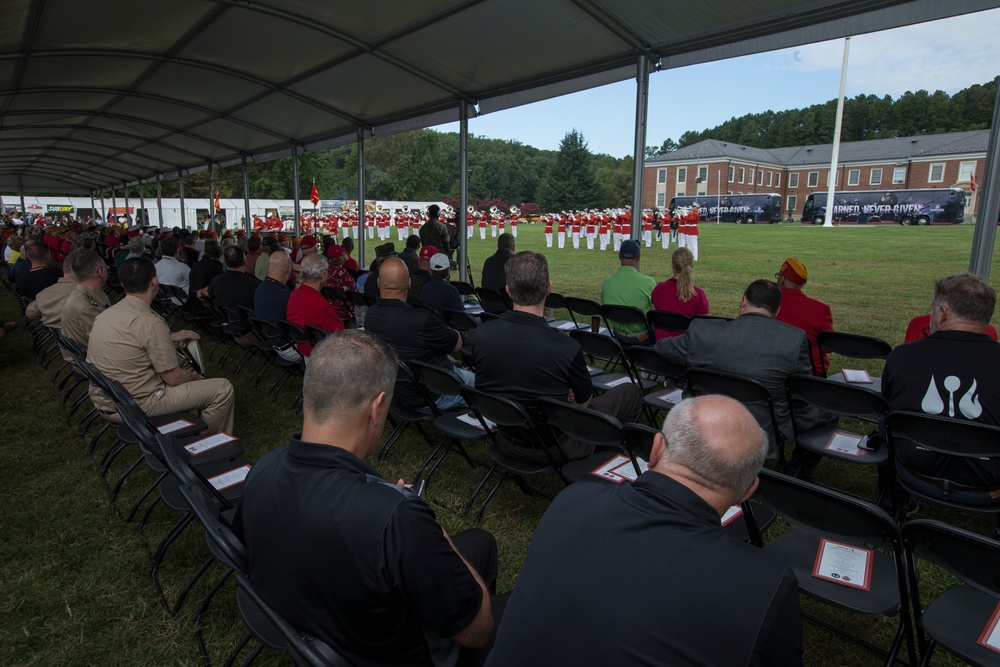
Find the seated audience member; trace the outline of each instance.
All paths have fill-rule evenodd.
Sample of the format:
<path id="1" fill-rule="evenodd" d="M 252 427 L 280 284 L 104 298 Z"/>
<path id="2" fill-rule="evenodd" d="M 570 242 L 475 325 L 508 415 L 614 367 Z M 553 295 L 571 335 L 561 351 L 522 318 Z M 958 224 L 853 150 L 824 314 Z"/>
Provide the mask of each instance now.
<path id="1" fill-rule="evenodd" d="M 930 319 L 930 333 L 927 337 L 895 348 L 886 360 L 882 380 L 882 390 L 891 411 L 919 412 L 1000 427 L 1000 345 L 983 332 L 995 310 L 996 296 L 995 290 L 979 277 L 967 273 L 948 276 L 935 282 Z M 906 483 L 930 495 L 970 504 L 992 505 L 1000 503 L 1000 462 L 994 460 L 984 461 L 972 458 L 959 460 L 925 450 L 904 441 L 896 449 L 896 472 Z"/>
<path id="2" fill-rule="evenodd" d="M 311 235 L 304 235 L 298 243 L 298 250 L 292 253 L 294 263 L 301 263 L 302 259 L 309 254 L 315 254 L 319 252 L 319 243 L 316 237 L 310 234 Z"/>
<path id="3" fill-rule="evenodd" d="M 255 464 L 246 481 L 238 518 L 248 550 L 250 575 L 259 594 L 296 628 L 328 643 L 356 667 L 391 665 L 468 665 L 473 657 L 464 647 L 484 647 L 491 638 L 493 623 L 490 594 L 497 572 L 496 542 L 490 534 L 476 528 L 451 537 L 435 520 L 434 511 L 400 481 L 392 485 L 364 461 L 378 449 L 391 402 L 397 372 L 396 357 L 388 346 L 369 333 L 355 330 L 329 337 L 316 346 L 303 382 L 303 421 L 301 433 L 290 437 L 288 445 L 271 450 Z"/>
<path id="4" fill-rule="evenodd" d="M 197 296 L 198 292 L 208 287 L 214 279 L 224 273 L 225 269 L 221 261 L 221 245 L 215 240 L 205 240 L 203 255 L 193 266 L 189 275 L 189 287 L 191 296 Z"/>
<path id="5" fill-rule="evenodd" d="M 28 255 L 28 251 L 32 245 L 41 245 L 47 248 L 36 235 L 30 235 L 24 239 L 20 252 L 20 256 L 14 263 L 10 273 L 10 280 L 16 284 L 21 277 L 31 269 L 32 263 Z"/>
<path id="6" fill-rule="evenodd" d="M 191 268 L 181 261 L 181 244 L 176 237 L 170 236 L 160 241 L 160 248 L 162 252 L 162 256 L 156 264 L 156 272 L 159 282 L 165 285 L 172 285 L 181 288 L 185 293 L 189 293 L 189 279 Z"/>
<path id="7" fill-rule="evenodd" d="M 770 392 L 779 431 L 788 439 L 794 439 L 790 409 L 785 390 L 786 379 L 793 374 L 809 374 L 811 369 L 808 341 L 803 331 L 774 319 L 782 300 L 782 293 L 776 283 L 761 279 L 751 283 L 744 293 L 738 317 L 733 321 L 694 319 L 685 335 L 664 339 L 656 343 L 655 351 L 668 360 L 694 368 L 703 368 L 737 374 L 761 382 Z M 796 448 L 792 466 L 800 466 L 798 475 L 812 482 L 820 456 Z M 802 428 L 807 429 L 829 419 L 812 406 L 803 404 L 794 406 Z M 762 405 L 749 406 L 760 424 L 767 428 L 771 416 Z"/>
<path id="8" fill-rule="evenodd" d="M 439 252 L 435 246 L 425 245 L 421 249 L 418 255 L 418 267 L 417 271 L 410 273 L 410 289 L 407 297 L 407 301 L 412 304 L 417 303 L 423 286 L 429 282 L 432 278 L 430 266 L 430 259 Z"/>
<path id="9" fill-rule="evenodd" d="M 405 246 L 402 252 L 397 256 L 406 263 L 408 271 L 412 273 L 418 270 L 418 254 L 420 247 L 420 239 L 418 235 L 414 234 L 406 238 Z"/>
<path id="10" fill-rule="evenodd" d="M 20 257 L 24 241 L 20 236 L 12 235 L 7 240 L 7 246 L 5 249 L 5 258 L 10 266 L 14 266 Z"/>
<path id="11" fill-rule="evenodd" d="M 252 275 L 256 275 L 256 263 L 261 254 L 262 242 L 260 236 L 253 236 L 246 240 L 246 268 L 248 273 Z"/>
<path id="12" fill-rule="evenodd" d="M 831 310 L 828 305 L 816 299 L 806 296 L 802 290 L 807 281 L 808 271 L 800 261 L 794 258 L 786 258 L 775 277 L 782 294 L 781 307 L 775 319 L 803 330 L 806 334 L 810 347 L 810 358 L 812 374 L 821 377 L 825 377 L 824 369 L 828 364 L 828 355 L 821 352 L 818 345 L 818 336 L 821 332 L 834 330 Z"/>
<path id="13" fill-rule="evenodd" d="M 287 307 L 292 291 L 288 284 L 291 268 L 291 259 L 286 253 L 271 253 L 268 260 L 268 273 L 266 279 L 257 286 L 254 296 L 254 309 L 256 318 L 276 324 L 287 319 Z M 297 362 L 301 360 L 301 356 L 293 345 L 287 345 L 283 339 L 272 338 L 270 341 L 278 355 L 288 361 Z"/>
<path id="14" fill-rule="evenodd" d="M 74 251 L 66 256 L 62 266 L 62 277 L 55 283 L 40 291 L 32 302 L 27 307 L 25 315 L 29 319 L 40 319 L 46 327 L 61 328 L 61 316 L 63 307 L 67 299 L 77 285 L 77 279 L 73 272 L 72 261 L 76 254 L 83 251 Z"/>
<path id="15" fill-rule="evenodd" d="M 83 350 L 87 350 L 91 332 L 96 317 L 112 305 L 103 288 L 107 283 L 108 270 L 104 260 L 94 252 L 80 251 L 71 254 L 67 261 L 72 261 L 72 268 L 78 282 L 65 301 L 61 314 L 62 334 L 80 345 Z"/>
<path id="16" fill-rule="evenodd" d="M 343 266 L 346 258 L 346 254 L 341 246 L 335 243 L 330 243 L 326 253 L 328 260 L 328 275 L 325 286 L 334 288 L 343 295 L 354 290 L 354 279 Z M 332 302 L 339 318 L 345 322 L 350 320 L 354 317 L 353 307 L 338 299 Z"/>
<path id="17" fill-rule="evenodd" d="M 314 253 L 305 257 L 301 266 L 300 284 L 292 293 L 288 300 L 286 316 L 287 321 L 304 328 L 307 324 L 315 326 L 332 333 L 346 329 L 337 315 L 333 307 L 320 293 L 320 289 L 325 283 L 328 272 L 328 264 L 326 258 Z M 298 351 L 307 358 L 311 355 L 312 345 L 307 343 L 297 344 Z"/>
<path id="18" fill-rule="evenodd" d="M 254 310 L 254 293 L 261 283 L 254 275 L 247 272 L 244 251 L 236 245 L 226 249 L 224 253 L 225 271 L 213 279 L 208 287 L 202 288 L 198 293 L 198 298 L 210 297 L 215 305 L 219 307 L 237 307 L 241 306 Z"/>
<path id="19" fill-rule="evenodd" d="M 50 265 L 50 253 L 48 248 L 40 243 L 31 243 L 27 249 L 27 257 L 30 264 L 17 278 L 15 284 L 16 292 L 21 296 L 31 300 L 35 299 L 39 292 L 56 283 L 64 276 L 62 270 Z"/>
<path id="20" fill-rule="evenodd" d="M 417 304 L 432 307 L 439 311 L 450 310 L 462 311 L 464 307 L 459 293 L 456 287 L 450 283 L 450 261 L 447 255 L 438 252 L 430 259 L 429 266 L 432 277 L 430 281 L 424 284 L 417 300 Z"/>
<path id="21" fill-rule="evenodd" d="M 146 253 L 146 247 L 141 236 L 131 236 L 128 240 L 124 251 L 119 252 L 115 259 L 116 268 L 120 268 L 127 259 L 145 257 L 152 261 L 152 257 Z"/>
<path id="22" fill-rule="evenodd" d="M 656 285 L 651 294 L 652 309 L 680 314 L 689 317 L 709 314 L 709 302 L 703 290 L 694 285 L 693 267 L 694 261 L 693 255 L 687 247 L 675 249 L 671 257 L 673 277 Z M 658 330 L 655 331 L 657 341 L 682 334 L 682 332 Z"/>
<path id="23" fill-rule="evenodd" d="M 359 271 L 360 267 L 355 259 L 351 255 L 355 248 L 354 240 L 350 237 L 346 237 L 343 242 L 342 246 L 347 256 L 343 267 L 349 271 Z"/>
<path id="24" fill-rule="evenodd" d="M 190 232 L 185 232 L 180 235 L 181 253 L 179 259 L 190 267 L 192 267 L 200 260 L 201 253 L 195 245 L 195 236 Z"/>
<path id="25" fill-rule="evenodd" d="M 908 343 L 928 337 L 931 332 L 930 328 L 931 314 L 927 313 L 913 317 L 908 324 L 904 337 L 904 343 Z M 992 325 L 987 324 L 983 333 L 991 338 L 992 340 L 997 341 L 998 337 L 996 329 Z"/>
<path id="26" fill-rule="evenodd" d="M 619 253 L 620 267 L 603 282 L 601 294 L 602 304 L 630 306 L 637 308 L 645 315 L 651 308 L 651 294 L 657 282 L 650 276 L 642 274 L 639 270 L 640 256 L 640 245 L 636 240 L 628 239 L 621 243 Z M 645 325 L 639 324 L 612 323 L 611 334 L 625 346 L 640 344 L 645 345 L 651 344 Z"/>
<path id="27" fill-rule="evenodd" d="M 519 252 L 506 264 L 507 293 L 513 301 L 513 309 L 506 312 L 498 319 L 485 322 L 474 331 L 472 350 L 477 389 L 507 397 L 519 403 L 537 419 L 541 419 L 537 401 L 544 397 L 562 400 L 616 417 L 623 423 L 630 423 L 638 416 L 642 403 L 642 392 L 632 383 L 620 385 L 598 396 L 593 396 L 593 386 L 579 342 L 548 326 L 543 314 L 545 300 L 552 289 L 545 255 L 531 252 Z M 510 440 L 503 433 L 498 438 L 501 449 L 507 454 L 524 460 L 549 462 L 544 453 L 530 446 Z M 563 438 L 561 448 L 570 460 L 593 454 L 594 446 Z"/>
<path id="28" fill-rule="evenodd" d="M 801 665 L 803 648 L 796 576 L 778 557 L 745 543 L 735 541 L 720 524 L 721 515 L 754 493 L 767 451 L 767 439 L 751 414 L 738 402 L 718 394 L 685 400 L 669 412 L 661 433 L 655 436 L 649 467 L 634 483 L 617 485 L 575 484 L 560 493 L 546 511 L 533 536 L 526 559 L 499 626 L 488 666 L 548 667 L 552 665 L 597 666 L 626 664 L 659 665 Z M 608 573 L 609 564 L 624 563 L 640 580 L 622 596 L 621 581 Z"/>
<path id="29" fill-rule="evenodd" d="M 257 260 L 254 272 L 255 277 L 262 280 L 268 275 L 268 262 L 271 254 L 281 248 L 273 235 L 268 235 L 262 239 L 261 253 Z"/>
<path id="30" fill-rule="evenodd" d="M 378 279 L 380 290 L 380 299 L 366 311 L 365 328 L 389 344 L 402 361 L 420 361 L 453 371 L 467 384 L 475 385 L 475 374 L 456 366 L 449 355 L 461 351 L 463 343 L 459 332 L 448 327 L 438 315 L 430 310 L 411 306 L 406 301 L 410 278 L 405 265 L 399 258 L 387 258 L 380 267 Z M 407 407 L 430 412 L 419 389 L 406 383 L 399 387 L 401 403 Z M 426 390 L 439 409 L 444 410 L 466 405 L 460 396 L 441 396 Z"/>
<path id="31" fill-rule="evenodd" d="M 95 368 L 110 378 L 119 381 L 148 415 L 154 416 L 181 411 L 197 411 L 211 430 L 233 432 L 234 394 L 232 384 L 225 378 L 208 379 L 179 365 L 177 346 L 189 340 L 200 338 L 196 332 L 185 330 L 171 333 L 165 320 L 150 308 L 159 286 L 155 265 L 143 259 L 127 259 L 118 273 L 126 297 L 96 316 L 90 335 L 87 358 Z M 97 387 L 91 387 L 91 398 L 100 411 L 106 414 L 115 414 L 114 407 Z"/>
<path id="32" fill-rule="evenodd" d="M 506 264 L 516 252 L 516 244 L 515 237 L 510 232 L 504 232 L 497 237 L 497 251 L 483 262 L 481 285 L 483 288 L 494 290 L 503 296 L 507 282 L 505 271 Z"/>

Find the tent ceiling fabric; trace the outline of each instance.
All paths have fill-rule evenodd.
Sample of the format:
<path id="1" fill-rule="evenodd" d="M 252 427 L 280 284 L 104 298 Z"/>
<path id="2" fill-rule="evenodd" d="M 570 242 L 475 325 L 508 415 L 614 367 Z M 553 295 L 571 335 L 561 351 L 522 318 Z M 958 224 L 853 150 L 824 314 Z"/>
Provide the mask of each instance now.
<path id="1" fill-rule="evenodd" d="M 657 0 L 385 0 L 376 4 L 356 2 L 317 3 L 311 0 L 4 0 L 0 5 L 0 189 L 75 194 L 160 176 L 167 178 L 241 160 L 265 160 L 288 154 L 293 143 L 305 151 L 355 142 L 359 128 L 382 135 L 458 120 L 461 100 L 478 104 L 481 114 L 634 77 L 637 54 L 643 52 L 666 69 L 946 17 L 999 6 L 1000 0 L 931 0 L 895 1 L 707 0 L 665 3 Z"/>

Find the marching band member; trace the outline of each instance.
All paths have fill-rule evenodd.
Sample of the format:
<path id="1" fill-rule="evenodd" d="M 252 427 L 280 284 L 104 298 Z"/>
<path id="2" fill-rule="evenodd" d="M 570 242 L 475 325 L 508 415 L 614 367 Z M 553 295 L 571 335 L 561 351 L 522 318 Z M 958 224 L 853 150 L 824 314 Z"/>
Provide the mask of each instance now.
<path id="1" fill-rule="evenodd" d="M 662 249 L 667 250 L 670 246 L 671 239 L 672 217 L 668 209 L 660 217 L 660 237 Z"/>
<path id="2" fill-rule="evenodd" d="M 487 222 L 486 215 L 481 212 L 479 212 L 477 216 L 479 231 L 479 235 L 481 240 L 486 240 L 486 229 L 488 224 Z"/>
<path id="3" fill-rule="evenodd" d="M 600 250 L 604 252 L 607 248 L 611 241 L 611 228 L 610 217 L 608 213 L 604 212 L 601 217 L 598 231 L 600 240 Z"/>
<path id="4" fill-rule="evenodd" d="M 585 224 L 585 232 L 588 250 L 593 250 L 596 233 L 596 227 L 595 214 L 592 212 L 588 212 L 587 218 Z"/>
<path id="5" fill-rule="evenodd" d="M 559 216 L 557 228 L 558 242 L 558 248 L 562 249 L 565 247 L 566 227 L 566 217 L 564 213 Z"/>
<path id="6" fill-rule="evenodd" d="M 512 216 L 510 221 L 511 233 L 516 240 L 518 233 L 519 212 L 512 212 Z"/>
<path id="7" fill-rule="evenodd" d="M 546 247 L 551 249 L 553 238 L 553 222 L 551 216 L 546 215 L 544 218 L 545 229 L 544 230 L 546 241 Z"/>
<path id="8" fill-rule="evenodd" d="M 397 231 L 397 241 L 405 241 L 408 229 L 408 222 L 398 209 L 392 215 L 395 227 Z"/>
<path id="9" fill-rule="evenodd" d="M 643 239 L 645 247 L 651 248 L 653 231 L 653 224 L 652 213 L 647 210 L 642 213 L 642 219 Z"/>
<path id="10" fill-rule="evenodd" d="M 678 226 L 678 247 L 686 247 L 691 251 L 695 261 L 698 261 L 698 223 L 700 216 L 699 205 L 695 202 L 691 207 L 687 214 L 680 218 Z"/>
<path id="11" fill-rule="evenodd" d="M 572 240 L 574 249 L 579 249 L 581 230 L 581 216 L 579 212 L 575 212 L 571 220 L 571 228 Z"/>
<path id="12" fill-rule="evenodd" d="M 495 211 L 491 210 L 489 217 L 489 221 L 491 232 L 491 238 L 495 238 L 497 236 L 497 232 L 498 220 Z M 497 207 L 491 207 L 494 209 Z"/>

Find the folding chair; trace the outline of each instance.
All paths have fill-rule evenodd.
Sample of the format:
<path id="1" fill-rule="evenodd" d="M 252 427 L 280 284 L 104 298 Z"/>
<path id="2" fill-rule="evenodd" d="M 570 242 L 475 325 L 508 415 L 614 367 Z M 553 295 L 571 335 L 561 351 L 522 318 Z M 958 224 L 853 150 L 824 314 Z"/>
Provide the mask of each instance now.
<path id="1" fill-rule="evenodd" d="M 560 309 L 568 311 L 564 296 L 557 293 L 551 293 L 546 296 L 545 305 L 546 309 L 554 311 Z M 552 327 L 563 331 L 574 328 L 580 328 L 577 324 L 571 320 L 552 319 L 548 324 Z"/>
<path id="2" fill-rule="evenodd" d="M 796 527 L 767 542 L 763 547 L 786 563 L 796 576 L 800 592 L 826 605 L 858 614 L 898 617 L 898 628 L 888 651 L 804 611 L 804 616 L 854 642 L 886 657 L 885 665 L 892 666 L 905 640 L 909 655 L 909 664 L 914 665 L 916 656 L 909 609 L 907 574 L 902 536 L 891 516 L 873 504 L 849 495 L 763 468 L 759 474 L 760 483 L 754 498 Z M 828 555 L 833 552 L 854 554 L 861 560 L 853 577 L 830 563 Z M 751 508 L 747 523 L 756 524 Z M 755 524 L 750 532 L 760 532 Z"/>
<path id="3" fill-rule="evenodd" d="M 614 417 L 586 408 L 549 398 L 542 398 L 539 404 L 552 433 L 552 439 L 558 442 L 564 436 L 606 450 L 597 452 L 586 457 L 568 462 L 561 467 L 561 475 L 570 482 L 586 481 L 609 484 L 622 482 L 629 478 L 633 479 L 644 471 L 634 454 L 626 449 L 623 437 L 623 425 Z M 610 469 L 631 463 L 627 470 L 613 474 Z M 594 472 L 607 469 L 604 473 Z"/>
<path id="4" fill-rule="evenodd" d="M 393 424 L 393 429 L 380 447 L 376 458 L 381 461 L 410 426 L 415 426 L 425 442 L 433 448 L 436 446 L 423 428 L 423 424 L 432 422 L 435 415 L 431 412 L 423 412 L 403 404 L 400 391 L 398 389 L 400 384 L 407 384 L 411 387 L 418 388 L 419 384 L 412 372 L 405 362 L 398 361 L 397 368 L 396 390 L 390 404 L 388 420 Z"/>
<path id="5" fill-rule="evenodd" d="M 294 342 L 287 336 L 285 331 L 275 323 L 255 318 L 250 321 L 262 334 L 271 347 L 272 351 L 268 356 L 271 363 L 278 368 L 282 369 L 282 373 L 268 390 L 268 394 L 275 397 L 287 378 L 296 371 L 300 372 L 304 371 L 304 362 L 300 355 L 299 361 L 292 361 L 284 358 L 277 353 L 277 348 L 286 349 L 294 347 Z M 275 346 L 275 341 L 279 342 Z"/>
<path id="6" fill-rule="evenodd" d="M 477 296 L 476 295 L 475 287 L 471 283 L 459 280 L 451 280 L 450 282 L 458 291 L 461 297 Z"/>
<path id="7" fill-rule="evenodd" d="M 651 310 L 646 313 L 646 319 L 649 325 L 655 330 L 660 330 L 670 332 L 686 332 L 691 322 L 691 318 L 677 313 L 655 310 Z"/>
<path id="8" fill-rule="evenodd" d="M 683 387 L 686 370 L 686 366 L 666 360 L 649 347 L 633 346 L 626 352 L 637 375 L 645 374 L 655 377 L 663 387 L 650 392 L 643 397 L 644 406 L 651 424 L 655 421 L 655 412 L 669 412 L 682 398 L 681 392 Z"/>
<path id="9" fill-rule="evenodd" d="M 775 446 L 778 469 L 783 471 L 786 467 L 786 460 L 784 448 L 784 437 L 779 428 L 770 391 L 761 382 L 735 374 L 701 368 L 689 368 L 686 374 L 688 389 L 694 396 L 713 394 L 720 394 L 728 396 L 742 403 L 750 410 Z"/>
<path id="10" fill-rule="evenodd" d="M 938 521 L 914 520 L 903 526 L 902 532 L 908 556 L 911 597 L 922 658 L 921 667 L 929 665 L 935 649 L 939 645 L 954 656 L 971 665 L 985 667 L 998 664 L 997 653 L 981 644 L 987 631 L 995 625 L 1000 604 L 1000 542 Z M 962 583 L 952 585 L 937 595 L 924 607 L 921 602 L 921 582 L 925 585 L 923 592 L 927 598 L 927 589 L 940 580 L 936 577 L 918 576 L 917 563 L 926 561 L 942 568 Z"/>
<path id="11" fill-rule="evenodd" d="M 823 410 L 835 413 L 839 417 L 847 417 L 878 423 L 889 413 L 888 404 L 881 394 L 865 387 L 837 382 L 804 374 L 797 374 L 789 377 L 786 384 L 788 400 L 790 407 L 801 401 Z M 855 435 L 841 429 L 836 425 L 814 427 L 807 430 L 800 427 L 796 409 L 791 409 L 795 444 L 815 454 L 853 463 L 865 465 L 882 465 L 888 460 L 888 447 L 869 449 L 871 440 L 869 435 Z"/>
<path id="12" fill-rule="evenodd" d="M 320 290 L 322 296 L 328 301 L 332 303 L 338 303 L 342 304 L 344 308 L 351 316 L 348 321 L 344 321 L 345 327 L 350 323 L 355 321 L 353 315 L 353 304 L 341 291 L 334 287 L 323 285 Z"/>
<path id="13" fill-rule="evenodd" d="M 503 295 L 496 291 L 488 288 L 478 287 L 475 291 L 482 307 L 485 311 L 493 314 L 500 315 L 507 311 L 511 307 Z"/>
<path id="14" fill-rule="evenodd" d="M 829 352 L 856 359 L 878 359 L 885 360 L 892 350 L 892 346 L 880 338 L 834 331 L 825 331 L 818 334 L 817 341 L 824 377 L 828 370 L 825 359 L 825 353 Z"/>
<path id="15" fill-rule="evenodd" d="M 348 290 L 345 294 L 345 296 L 350 303 L 356 308 L 368 308 L 376 303 L 376 299 L 360 292 Z"/>
<path id="16" fill-rule="evenodd" d="M 900 467 L 899 452 L 901 446 L 916 446 L 934 453 L 965 462 L 971 466 L 996 465 L 996 459 L 1000 459 L 1000 428 L 968 421 L 911 412 L 896 411 L 889 414 L 886 420 L 890 447 L 896 468 Z M 997 516 L 1000 528 L 1000 505 L 975 505 L 944 499 L 907 483 L 904 478 L 896 474 L 893 481 L 897 489 L 928 503 L 962 513 Z M 927 483 L 937 483 L 943 487 L 945 481 L 929 475 L 919 475 Z M 904 503 L 894 502 L 898 516 L 902 513 Z M 961 490 L 957 485 L 951 484 L 952 489 Z M 982 491 L 989 491 L 985 486 Z"/>
<path id="17" fill-rule="evenodd" d="M 592 319 L 596 317 L 599 318 L 599 328 L 610 332 L 610 325 L 604 318 L 601 312 L 601 307 L 598 302 L 580 297 L 564 296 L 563 299 L 565 306 L 573 322 L 579 327 L 590 329 L 592 326 Z"/>
<path id="18" fill-rule="evenodd" d="M 462 396 L 481 419 L 482 428 L 489 436 L 492 442 L 489 452 L 493 464 L 467 502 L 465 509 L 469 510 L 480 492 L 495 471 L 500 470 L 501 477 L 489 493 L 478 511 L 476 521 L 480 521 L 487 505 L 506 480 L 512 478 L 524 494 L 541 494 L 551 499 L 550 495 L 528 485 L 524 478 L 537 474 L 557 472 L 566 461 L 556 442 L 548 443 L 536 429 L 533 421 L 523 407 L 510 399 L 466 386 L 462 388 Z M 545 453 L 550 463 L 541 463 L 522 460 L 508 455 L 501 450 L 496 440 L 496 431 L 522 445 L 535 448 Z"/>
<path id="19" fill-rule="evenodd" d="M 570 337 L 577 341 L 581 346 L 585 355 L 590 357 L 592 363 L 596 366 L 602 365 L 603 371 L 599 376 L 593 379 L 595 391 L 606 391 L 622 384 L 631 383 L 640 388 L 644 393 L 654 388 L 657 384 L 650 380 L 644 380 L 635 373 L 620 342 L 612 337 L 583 330 L 574 330 L 569 333 Z M 623 372 L 610 372 L 615 368 L 621 368 Z"/>
<path id="20" fill-rule="evenodd" d="M 639 344 L 651 346 L 655 341 L 655 335 L 653 329 L 647 320 L 645 313 L 639 309 L 631 306 L 606 304 L 602 304 L 600 308 L 602 318 L 613 328 L 614 325 L 629 325 L 642 326 L 646 337 L 645 341 Z M 635 334 L 625 334 L 628 335 L 637 335 Z"/>

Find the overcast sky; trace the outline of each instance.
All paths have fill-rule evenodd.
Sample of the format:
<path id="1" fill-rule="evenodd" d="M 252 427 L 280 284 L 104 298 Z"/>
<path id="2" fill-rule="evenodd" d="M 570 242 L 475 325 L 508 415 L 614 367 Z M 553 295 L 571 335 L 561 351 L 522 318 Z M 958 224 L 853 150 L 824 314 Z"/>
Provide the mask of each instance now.
<path id="1" fill-rule="evenodd" d="M 804 107 L 834 99 L 838 95 L 843 39 L 656 73 L 650 77 L 647 145 L 659 146 L 668 137 L 676 140 L 687 130 L 701 131 L 743 114 Z M 988 82 L 1000 73 L 1000 8 L 939 21 L 851 37 L 846 95 L 870 94 L 898 96 L 909 90 L 941 90 L 952 94 L 973 84 Z M 634 79 L 469 120 L 470 134 L 517 141 L 544 149 L 556 149 L 566 132 L 574 128 L 582 132 L 592 151 L 621 157 L 632 153 L 634 138 L 635 87 Z M 457 122 L 435 128 L 444 131 L 458 131 Z"/>

